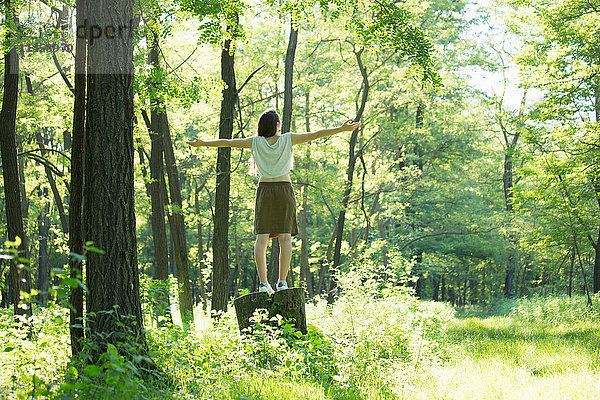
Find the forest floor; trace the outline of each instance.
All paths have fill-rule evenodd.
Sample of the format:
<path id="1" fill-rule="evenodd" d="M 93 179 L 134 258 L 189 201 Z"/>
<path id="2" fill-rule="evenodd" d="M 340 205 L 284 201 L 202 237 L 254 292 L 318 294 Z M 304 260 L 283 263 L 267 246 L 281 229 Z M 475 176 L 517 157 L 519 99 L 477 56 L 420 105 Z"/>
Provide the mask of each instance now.
<path id="1" fill-rule="evenodd" d="M 98 364 L 85 366 L 70 357 L 66 312 L 57 306 L 37 310 L 35 339 L 28 339 L 23 332 L 10 326 L 9 310 L 0 311 L 0 399 L 50 398 L 65 399 L 366 399 L 600 399 L 600 319 L 597 307 L 590 309 L 583 298 L 556 297 L 500 300 L 488 306 L 455 309 L 446 304 L 417 300 L 409 294 L 391 291 L 378 296 L 347 292 L 331 308 L 323 301 L 307 304 L 309 334 L 299 338 L 285 323 L 281 329 L 272 329 L 259 321 L 252 336 L 240 337 L 232 309 L 217 326 L 198 308 L 195 328 L 185 331 L 177 325 L 159 328 L 148 326 L 148 341 L 152 357 L 162 371 L 162 375 L 142 379 L 143 369 L 135 357 L 128 359 L 110 349 Z"/>
<path id="2" fill-rule="evenodd" d="M 565 323 L 554 323 L 550 321 L 526 321 L 510 316 L 498 316 L 478 317 L 470 316 L 454 319 L 450 322 L 447 346 L 449 356 L 447 361 L 426 371 L 411 389 L 403 391 L 402 398 L 433 399 L 600 399 L 600 320 Z"/>

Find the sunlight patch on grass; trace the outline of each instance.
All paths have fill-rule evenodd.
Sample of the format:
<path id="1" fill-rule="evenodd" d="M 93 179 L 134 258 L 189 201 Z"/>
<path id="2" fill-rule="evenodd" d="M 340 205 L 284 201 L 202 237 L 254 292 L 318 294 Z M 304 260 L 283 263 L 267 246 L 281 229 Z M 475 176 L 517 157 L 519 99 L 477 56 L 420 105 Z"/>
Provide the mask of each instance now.
<path id="1" fill-rule="evenodd" d="M 486 360 L 467 359 L 459 362 L 431 369 L 425 374 L 397 391 L 398 397 L 402 399 L 443 399 L 470 400 L 474 399 L 533 400 L 597 399 L 600 388 L 600 376 L 592 371 L 578 371 L 561 374 L 549 374 L 541 377 L 532 375 L 528 368 L 507 364 L 502 357 L 490 358 Z"/>
<path id="2" fill-rule="evenodd" d="M 536 323 L 503 316 L 483 318 L 469 318 L 453 320 L 448 330 L 449 342 L 447 348 L 449 361 L 445 364 L 439 364 L 410 377 L 397 386 L 397 397 L 407 399 L 509 399 L 597 399 L 600 392 L 600 376 L 598 369 L 600 355 L 599 324 L 589 321 L 583 321 L 576 325 L 556 324 L 541 321 Z"/>
<path id="3" fill-rule="evenodd" d="M 256 376 L 252 377 L 245 377 L 236 383 L 231 389 L 230 394 L 236 399 L 287 400 L 285 399 L 294 400 L 300 399 L 313 400 L 319 400 L 331 398 L 325 394 L 324 389 L 315 385 L 311 385 L 307 383 L 290 381 L 262 376 Z"/>

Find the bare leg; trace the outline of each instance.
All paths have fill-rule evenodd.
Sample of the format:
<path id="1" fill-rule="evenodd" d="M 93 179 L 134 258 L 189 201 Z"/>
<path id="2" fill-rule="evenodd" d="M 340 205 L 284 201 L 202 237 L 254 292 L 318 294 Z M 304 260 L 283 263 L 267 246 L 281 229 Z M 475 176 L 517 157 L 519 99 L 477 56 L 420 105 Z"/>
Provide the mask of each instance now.
<path id="1" fill-rule="evenodd" d="M 267 276 L 266 255 L 266 250 L 269 238 L 269 233 L 265 234 L 260 234 L 256 236 L 256 240 L 254 250 L 254 254 L 256 265 L 257 271 L 259 276 L 260 282 L 264 283 L 268 282 Z"/>
<path id="2" fill-rule="evenodd" d="M 280 247 L 279 262 L 279 281 L 285 281 L 290 267 L 292 253 L 291 234 L 287 233 L 285 234 L 279 234 L 278 238 Z"/>

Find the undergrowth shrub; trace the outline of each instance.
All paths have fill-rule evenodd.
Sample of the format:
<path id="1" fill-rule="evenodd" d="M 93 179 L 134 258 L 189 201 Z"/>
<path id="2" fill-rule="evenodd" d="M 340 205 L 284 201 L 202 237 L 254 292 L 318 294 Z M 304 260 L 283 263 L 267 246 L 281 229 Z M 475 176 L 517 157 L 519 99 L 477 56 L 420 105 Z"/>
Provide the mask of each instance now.
<path id="1" fill-rule="evenodd" d="M 566 295 L 550 295 L 544 296 L 534 295 L 527 297 L 512 299 L 499 298 L 488 304 L 464 306 L 455 313 L 460 318 L 472 317 L 483 318 L 495 316 L 502 316 L 509 317 L 516 321 L 531 323 L 541 323 L 554 325 L 559 324 L 571 324 L 588 321 L 597 321 L 600 316 L 600 293 L 592 296 L 592 304 L 590 308 L 586 295 L 574 295 L 570 297 Z"/>
<path id="2" fill-rule="evenodd" d="M 447 323 L 453 316 L 454 310 L 446 304 L 422 301 L 415 298 L 410 289 L 404 286 L 391 286 L 373 264 L 366 263 L 352 268 L 347 272 L 339 274 L 339 288 L 340 294 L 333 306 L 327 306 L 325 300 L 321 299 L 316 305 L 307 305 L 307 312 L 311 321 L 335 342 L 338 374 L 335 378 L 340 387 L 364 397 L 393 397 L 394 385 L 399 384 L 398 377 L 403 375 L 402 371 L 413 371 L 424 365 L 437 364 L 445 358 L 444 350 L 441 345 L 446 336 Z"/>
<path id="3" fill-rule="evenodd" d="M 54 306 L 43 308 L 34 308 L 34 312 L 31 322 L 31 330 L 15 327 L 12 309 L 0 309 L 0 398 L 9 398 L 9 394 L 16 396 L 20 393 L 25 396 L 37 387 L 43 386 L 43 382 L 48 382 L 63 374 L 70 357 L 70 351 L 68 343 L 69 335 L 67 323 L 69 317 L 65 309 Z"/>
<path id="4" fill-rule="evenodd" d="M 509 316 L 515 319 L 531 322 L 554 324 L 573 324 L 579 322 L 589 321 L 593 320 L 597 321 L 600 317 L 600 309 L 598 305 L 600 298 L 599 296 L 594 296 L 592 308 L 588 304 L 587 297 L 580 295 L 569 297 L 565 295 L 559 296 L 547 296 L 543 297 L 535 295 L 530 297 L 517 299 L 513 299 L 510 309 Z"/>

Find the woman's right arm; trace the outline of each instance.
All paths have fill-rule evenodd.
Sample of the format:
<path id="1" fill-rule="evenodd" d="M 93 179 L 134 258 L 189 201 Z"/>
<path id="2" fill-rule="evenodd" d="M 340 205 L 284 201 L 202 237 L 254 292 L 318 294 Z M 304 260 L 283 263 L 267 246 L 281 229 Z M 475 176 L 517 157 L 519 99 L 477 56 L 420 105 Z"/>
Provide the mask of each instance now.
<path id="1" fill-rule="evenodd" d="M 205 146 L 206 147 L 226 147 L 247 148 L 251 148 L 252 142 L 252 137 L 242 138 L 228 139 L 224 139 L 204 140 L 194 137 L 192 141 L 186 141 L 190 146 L 197 147 Z"/>
<path id="2" fill-rule="evenodd" d="M 348 131 L 354 131 L 360 125 L 360 121 L 354 122 L 351 120 L 347 120 L 340 127 L 324 129 L 312 132 L 302 133 L 292 133 L 291 139 L 292 141 L 292 145 L 308 142 L 316 139 L 333 135 L 341 132 Z"/>

